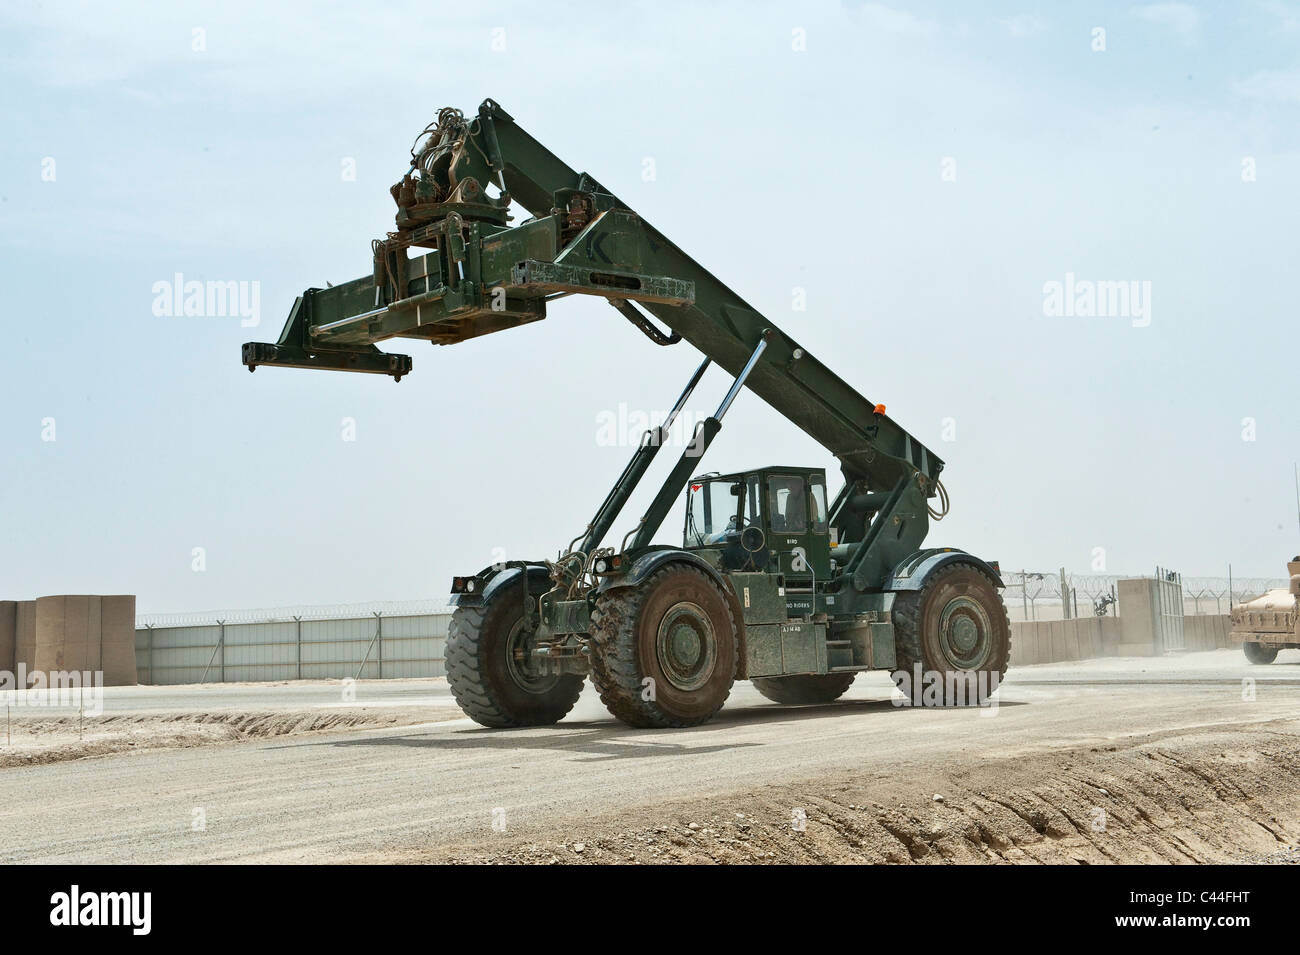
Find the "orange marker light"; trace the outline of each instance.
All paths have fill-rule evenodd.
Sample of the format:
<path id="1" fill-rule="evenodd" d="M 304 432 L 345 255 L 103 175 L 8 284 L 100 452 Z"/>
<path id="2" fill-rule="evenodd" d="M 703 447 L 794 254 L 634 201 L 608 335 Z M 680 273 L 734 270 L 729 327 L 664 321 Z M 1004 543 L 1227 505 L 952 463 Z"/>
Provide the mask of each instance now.
<path id="1" fill-rule="evenodd" d="M 874 407 L 874 414 L 884 414 L 886 410 L 886 406 L 883 404 L 876 404 Z"/>

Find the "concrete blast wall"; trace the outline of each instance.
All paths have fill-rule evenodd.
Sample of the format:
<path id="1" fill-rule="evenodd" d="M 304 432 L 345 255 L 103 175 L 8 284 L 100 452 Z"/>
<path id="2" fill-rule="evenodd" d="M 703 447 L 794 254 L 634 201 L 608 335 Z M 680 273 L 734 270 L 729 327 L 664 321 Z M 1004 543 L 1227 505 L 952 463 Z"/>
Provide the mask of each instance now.
<path id="1" fill-rule="evenodd" d="M 1071 661 L 1106 656 L 1118 656 L 1121 630 L 1118 617 L 1092 617 L 1063 620 L 1012 623 L 1012 665 Z"/>
<path id="2" fill-rule="evenodd" d="M 1187 616 L 1183 618 L 1184 635 L 1187 651 L 1207 650 L 1238 645 L 1229 639 L 1231 628 L 1231 616 L 1227 614 L 1221 615 L 1207 615 Z"/>
<path id="3" fill-rule="evenodd" d="M 1143 656 L 1156 655 L 1168 650 L 1184 650 L 1183 603 L 1181 584 L 1173 580 L 1149 578 L 1134 578 L 1117 581 L 1123 656 Z"/>
<path id="4" fill-rule="evenodd" d="M 1108 656 L 1151 656 L 1156 654 L 1152 640 L 1127 642 L 1131 632 L 1122 627 L 1124 617 L 1094 617 L 1063 620 L 1012 623 L 1012 665 L 1062 662 Z M 1186 616 L 1182 620 L 1186 651 L 1210 650 L 1232 646 L 1228 636 L 1231 626 L 1230 615 Z"/>
<path id="5" fill-rule="evenodd" d="M 1228 616 L 1183 616 L 1181 582 L 1175 575 L 1164 579 L 1140 578 L 1118 580 L 1117 586 L 1120 615 L 1012 623 L 1012 664 L 1060 662 L 1108 656 L 1154 656 L 1170 650 L 1212 649 L 1227 646 Z"/>

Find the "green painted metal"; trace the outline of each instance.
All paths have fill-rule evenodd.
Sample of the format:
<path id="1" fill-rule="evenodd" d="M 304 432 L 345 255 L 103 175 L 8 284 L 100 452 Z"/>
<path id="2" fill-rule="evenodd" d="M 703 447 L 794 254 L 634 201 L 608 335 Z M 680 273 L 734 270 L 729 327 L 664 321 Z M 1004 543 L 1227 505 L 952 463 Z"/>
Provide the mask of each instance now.
<path id="1" fill-rule="evenodd" d="M 825 624 L 799 621 L 791 621 L 780 626 L 781 635 L 782 673 L 789 675 L 828 673 L 828 662 Z"/>
<path id="2" fill-rule="evenodd" d="M 746 646 L 745 665 L 747 677 L 779 676 L 785 674 L 782 646 L 781 624 L 754 624 L 746 627 Z"/>
<path id="3" fill-rule="evenodd" d="M 762 572 L 734 572 L 729 574 L 729 579 L 741 606 L 745 625 L 785 623 L 788 618 L 782 589 L 775 575 Z"/>
<path id="4" fill-rule="evenodd" d="M 837 457 L 846 482 L 817 527 L 763 526 L 769 542 L 767 566 L 731 566 L 728 546 L 692 549 L 692 558 L 714 565 L 736 595 L 761 591 L 762 621 L 743 614 L 764 636 L 752 662 L 767 671 L 777 657 L 784 672 L 822 672 L 840 662 L 860 666 L 885 655 L 879 641 L 889 631 L 887 587 L 892 571 L 920 549 L 928 531 L 931 499 L 940 493 L 941 459 L 724 284 L 588 174 L 577 172 L 525 132 L 506 111 L 489 98 L 472 117 L 450 108 L 442 110 L 412 149 L 410 170 L 393 188 L 397 230 L 372 243 L 372 274 L 327 289 L 308 289 L 296 302 L 276 343 L 246 343 L 242 360 L 252 370 L 262 364 L 386 374 L 398 380 L 413 369 L 409 356 L 380 351 L 377 344 L 396 338 L 446 345 L 542 320 L 551 301 L 574 293 L 603 297 L 659 346 L 686 340 L 707 356 L 679 401 L 679 408 L 711 361 L 737 378 L 720 410 L 702 423 L 698 443 L 678 461 L 624 548 L 630 562 L 655 549 L 650 542 L 719 430 L 723 414 L 743 385 L 758 395 Z M 582 634 L 592 587 L 588 582 L 603 540 L 662 445 L 662 432 L 647 435 L 585 531 L 559 563 L 529 565 L 530 581 L 545 572 L 554 585 L 524 617 L 544 635 Z M 826 482 L 819 469 L 772 468 L 737 476 L 765 498 L 789 486 L 788 479 Z M 663 649 L 686 673 L 691 668 L 687 644 L 668 633 Z M 826 642 L 838 624 L 865 627 L 864 620 L 874 621 L 855 638 Z M 531 218 L 511 226 L 511 209 L 524 208 Z M 476 578 L 485 585 L 500 571 L 487 568 Z M 759 589 L 756 574 L 771 582 Z"/>
<path id="5" fill-rule="evenodd" d="M 710 364 L 710 359 L 706 358 L 698 367 L 679 398 L 662 425 L 644 434 L 628 465 L 609 493 L 589 525 L 576 551 L 584 555 L 590 555 L 604 538 L 633 492 L 650 467 L 659 450 L 667 441 L 671 427 Z"/>

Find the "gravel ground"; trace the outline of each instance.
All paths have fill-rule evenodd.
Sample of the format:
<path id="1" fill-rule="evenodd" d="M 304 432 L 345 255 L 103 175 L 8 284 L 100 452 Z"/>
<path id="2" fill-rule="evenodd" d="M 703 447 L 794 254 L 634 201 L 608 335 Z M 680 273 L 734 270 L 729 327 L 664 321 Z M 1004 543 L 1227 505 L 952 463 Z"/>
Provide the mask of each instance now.
<path id="1" fill-rule="evenodd" d="M 363 726 L 82 758 L 0 769 L 0 862 L 146 862 L 556 861 L 940 861 L 1273 860 L 1295 846 L 1296 723 L 1300 718 L 1300 669 L 1293 661 L 1252 668 L 1231 650 L 1150 660 L 1105 660 L 1012 669 L 996 710 L 922 710 L 897 707 L 884 674 L 861 675 L 842 703 L 785 709 L 768 703 L 743 682 L 717 720 L 692 730 L 636 731 L 613 721 L 588 691 L 568 719 L 553 727 L 492 732 L 453 716 L 442 681 L 410 681 L 403 687 L 358 685 L 359 711 L 376 715 L 387 709 L 412 725 Z M 162 702 L 167 712 L 268 714 L 349 712 L 336 686 L 136 688 L 105 710 L 127 718 Z M 1090 837 L 1094 808 L 1106 811 L 1106 839 Z M 791 826 L 796 808 L 806 813 L 802 834 Z M 178 711 L 175 699 L 199 700 L 201 705 Z"/>

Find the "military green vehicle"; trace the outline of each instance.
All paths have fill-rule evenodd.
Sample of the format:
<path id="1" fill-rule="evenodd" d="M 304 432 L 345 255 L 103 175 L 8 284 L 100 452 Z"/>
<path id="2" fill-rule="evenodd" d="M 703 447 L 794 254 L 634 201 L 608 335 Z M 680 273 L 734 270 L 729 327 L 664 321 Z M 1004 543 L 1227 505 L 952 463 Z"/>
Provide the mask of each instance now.
<path id="1" fill-rule="evenodd" d="M 1272 663 L 1281 649 L 1300 648 L 1300 556 L 1296 556 L 1287 566 L 1290 578 L 1288 589 L 1275 589 L 1234 606 L 1231 612 L 1232 623 L 1230 639 L 1241 644 L 1245 655 L 1250 662 L 1256 664 Z"/>
<path id="2" fill-rule="evenodd" d="M 509 727 L 555 723 L 571 710 L 588 676 L 613 715 L 637 727 L 684 727 L 706 722 L 722 707 L 736 679 L 749 679 L 768 698 L 783 703 L 826 703 L 839 697 L 863 670 L 888 670 L 914 703 L 974 703 L 996 688 L 1009 662 L 1010 634 L 998 566 L 955 548 L 924 548 L 929 526 L 948 510 L 939 457 L 696 262 L 592 177 L 575 171 L 521 129 L 497 103 L 487 99 L 472 118 L 446 107 L 415 141 L 407 174 L 393 188 L 397 230 L 372 243 L 373 274 L 298 297 L 277 343 L 244 344 L 243 363 L 405 376 L 413 368 L 410 356 L 381 352 L 376 343 L 400 337 L 447 345 L 545 319 L 549 303 L 574 293 L 602 297 L 658 347 L 690 343 L 705 355 L 663 424 L 646 432 L 594 517 L 554 559 L 506 561 L 454 579 L 446 662 L 448 682 L 462 710 L 484 726 Z M 724 474 L 696 473 L 732 402 L 746 386 L 830 451 L 844 480 L 832 496 L 821 468 L 767 467 Z M 698 383 L 713 363 L 735 379 L 714 414 L 700 422 L 645 512 L 615 547 L 604 542 Z M 685 494 L 685 523 L 681 543 L 654 543 L 661 524 Z M 512 202 L 530 214 L 520 225 L 509 225 Z M 796 242 L 813 224 L 801 219 L 788 234 Z"/>

